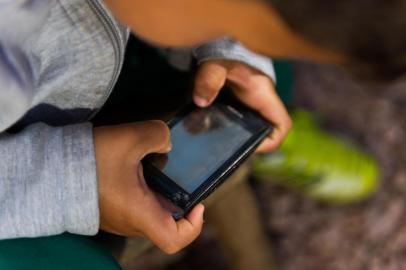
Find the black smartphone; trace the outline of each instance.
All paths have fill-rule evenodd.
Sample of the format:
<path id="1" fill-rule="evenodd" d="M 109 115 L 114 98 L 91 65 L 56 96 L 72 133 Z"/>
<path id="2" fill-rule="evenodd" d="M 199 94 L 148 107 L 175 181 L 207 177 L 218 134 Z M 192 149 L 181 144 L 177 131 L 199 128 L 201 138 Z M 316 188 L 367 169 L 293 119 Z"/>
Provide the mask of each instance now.
<path id="1" fill-rule="evenodd" d="M 196 204 L 203 200 L 219 186 L 255 149 L 260 143 L 272 130 L 272 125 L 255 112 L 228 96 L 220 98 L 208 108 L 199 108 L 193 105 L 188 106 L 168 122 L 171 132 L 172 150 L 167 154 L 153 154 L 146 157 L 143 162 L 145 179 L 150 187 L 171 201 L 179 210 L 173 214 L 174 218 L 179 219 L 189 212 Z"/>

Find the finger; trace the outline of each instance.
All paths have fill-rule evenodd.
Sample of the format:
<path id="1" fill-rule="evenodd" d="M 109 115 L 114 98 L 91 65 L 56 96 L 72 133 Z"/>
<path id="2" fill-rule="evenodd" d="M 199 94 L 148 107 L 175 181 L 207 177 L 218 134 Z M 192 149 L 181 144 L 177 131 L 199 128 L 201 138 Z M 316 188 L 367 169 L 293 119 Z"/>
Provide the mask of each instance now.
<path id="1" fill-rule="evenodd" d="M 267 79 L 257 78 L 249 87 L 233 86 L 234 93 L 238 96 L 240 100 L 250 107 L 257 111 L 266 119 L 274 125 L 273 130 L 269 137 L 271 140 L 266 140 L 260 148 L 263 152 L 268 152 L 276 149 L 287 135 L 291 127 L 292 123 L 289 115 L 285 107 L 280 99 L 277 95 L 271 82 Z"/>
<path id="2" fill-rule="evenodd" d="M 255 151 L 257 153 L 266 153 L 272 150 L 275 150 L 275 145 L 274 147 L 275 142 L 271 139 L 270 138 L 266 138 L 258 147 Z"/>
<path id="3" fill-rule="evenodd" d="M 163 209 L 150 211 L 150 218 L 147 218 L 145 230 L 148 238 L 163 251 L 169 254 L 172 254 L 177 252 L 192 242 L 200 234 L 203 224 L 203 218 L 204 206 L 199 204 L 187 215 L 187 217 L 176 222 L 169 213 Z"/>
<path id="4" fill-rule="evenodd" d="M 225 66 L 221 64 L 221 61 L 209 61 L 202 64 L 199 69 L 196 75 L 195 80 L 194 97 L 194 101 L 196 105 L 201 107 L 205 107 L 209 105 L 213 102 L 224 85 L 226 81 L 227 74 L 227 70 Z"/>
<path id="5" fill-rule="evenodd" d="M 204 214 L 204 209 L 205 209 L 203 204 L 197 204 L 192 210 L 186 217 L 178 221 L 177 224 L 178 233 L 180 237 L 181 241 L 180 246 L 184 247 L 190 244 L 194 240 L 198 237 L 201 232 L 204 222 L 203 216 Z"/>
<path id="6" fill-rule="evenodd" d="M 147 155 L 153 153 L 166 153 L 170 151 L 172 146 L 170 140 L 170 132 L 169 128 L 165 122 L 157 120 L 151 120 L 153 121 L 148 121 L 136 123 L 136 127 L 139 138 L 137 147 L 135 147 L 138 155 L 142 158 Z"/>

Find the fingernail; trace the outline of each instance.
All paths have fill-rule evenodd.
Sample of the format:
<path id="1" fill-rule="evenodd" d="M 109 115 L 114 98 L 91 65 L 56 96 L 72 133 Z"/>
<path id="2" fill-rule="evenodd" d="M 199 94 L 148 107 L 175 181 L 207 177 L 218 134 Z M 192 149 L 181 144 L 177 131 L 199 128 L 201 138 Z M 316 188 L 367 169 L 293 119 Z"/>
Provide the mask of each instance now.
<path id="1" fill-rule="evenodd" d="M 194 101 L 196 104 L 197 105 L 200 107 L 206 107 L 208 105 L 208 101 L 205 99 L 199 96 L 194 96 Z"/>
<path id="2" fill-rule="evenodd" d="M 205 210 L 205 206 L 203 204 L 202 207 L 203 205 L 201 212 L 201 214 L 202 218 L 203 218 Z"/>
<path id="3" fill-rule="evenodd" d="M 169 144 L 166 150 L 166 151 L 170 152 L 171 151 L 173 146 L 171 142 L 169 142 Z"/>

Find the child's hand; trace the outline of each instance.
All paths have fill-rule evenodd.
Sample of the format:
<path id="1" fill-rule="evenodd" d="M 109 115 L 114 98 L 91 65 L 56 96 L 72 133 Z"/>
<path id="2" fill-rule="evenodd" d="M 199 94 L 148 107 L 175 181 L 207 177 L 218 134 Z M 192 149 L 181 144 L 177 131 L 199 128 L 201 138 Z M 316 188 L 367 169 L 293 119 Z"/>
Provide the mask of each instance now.
<path id="1" fill-rule="evenodd" d="M 258 150 L 264 152 L 271 151 L 278 147 L 286 136 L 292 124 L 291 120 L 286 109 L 276 93 L 272 82 L 270 78 L 262 73 L 240 62 L 225 60 L 212 60 L 203 63 L 198 71 L 195 79 L 194 100 L 198 106 L 204 107 L 212 103 L 225 83 L 227 82 L 237 97 L 243 102 L 260 113 L 264 117 L 274 124 L 274 129 L 271 135 L 261 145 Z"/>
<path id="2" fill-rule="evenodd" d="M 145 236 L 165 252 L 173 253 L 178 251 L 193 241 L 200 233 L 202 228 L 204 207 L 198 204 L 186 218 L 176 222 L 172 217 L 170 212 L 161 205 L 155 193 L 149 189 L 144 179 L 142 167 L 140 162 L 143 157 L 150 153 L 166 153 L 171 149 L 169 128 L 162 121 L 149 121 L 123 125 L 94 128 L 94 134 L 95 148 L 97 164 L 97 171 L 99 187 L 100 226 L 103 230 L 120 235 L 129 236 Z"/>

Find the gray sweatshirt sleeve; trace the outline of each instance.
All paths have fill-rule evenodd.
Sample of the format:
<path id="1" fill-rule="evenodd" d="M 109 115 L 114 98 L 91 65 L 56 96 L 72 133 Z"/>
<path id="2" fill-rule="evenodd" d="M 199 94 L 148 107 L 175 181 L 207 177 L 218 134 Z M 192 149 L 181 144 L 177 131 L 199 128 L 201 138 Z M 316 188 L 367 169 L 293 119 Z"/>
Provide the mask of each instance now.
<path id="1" fill-rule="evenodd" d="M 16 44 L 24 43 L 24 37 L 39 25 L 46 14 L 46 0 L 30 1 L 16 1 L 0 0 L 0 140 L 0 239 L 6 239 L 24 237 L 36 237 L 57 234 L 67 231 L 72 233 L 89 235 L 97 233 L 99 226 L 99 218 L 96 169 L 94 154 L 92 127 L 89 123 L 57 128 L 41 124 L 35 124 L 16 134 L 10 134 L 4 131 L 18 120 L 33 106 L 37 96 L 34 79 L 26 60 Z M 28 22 L 25 28 L 11 27 L 10 22 L 26 19 Z"/>
<path id="2" fill-rule="evenodd" d="M 16 134 L 9 134 L 3 131 L 20 118 L 29 107 L 35 95 L 31 95 L 29 88 L 22 88 L 31 85 L 27 82 L 22 83 L 17 77 L 14 81 L 12 76 L 7 76 L 7 70 L 0 59 L 0 202 L 0 240 L 21 237 L 36 237 L 57 234 L 67 231 L 72 233 L 89 235 L 97 233 L 99 225 L 99 216 L 96 169 L 93 145 L 92 125 L 88 124 L 81 124 L 57 128 L 39 124 L 33 125 Z"/>
<path id="3" fill-rule="evenodd" d="M 90 124 L 84 124 L 54 128 L 41 124 L 37 124 L 27 128 L 18 134 L 1 133 L 0 138 L 0 229 L 0 239 L 6 239 L 24 237 L 34 237 L 58 234 L 65 232 L 90 235 L 97 233 L 99 226 L 99 220 L 98 201 L 92 133 L 92 128 Z"/>

